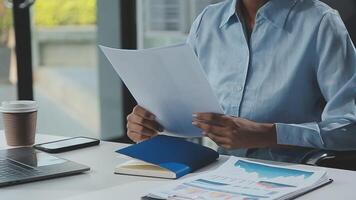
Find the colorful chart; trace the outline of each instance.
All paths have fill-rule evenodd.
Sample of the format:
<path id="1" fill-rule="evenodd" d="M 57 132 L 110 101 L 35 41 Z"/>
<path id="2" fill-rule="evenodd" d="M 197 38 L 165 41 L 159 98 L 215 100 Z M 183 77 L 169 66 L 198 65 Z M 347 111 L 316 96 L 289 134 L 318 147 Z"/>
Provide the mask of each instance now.
<path id="1" fill-rule="evenodd" d="M 295 187 L 296 186 L 283 184 L 272 182 L 264 181 L 260 181 L 256 183 L 258 184 L 257 185 L 261 187 L 266 189 L 281 188 Z"/>
<path id="2" fill-rule="evenodd" d="M 257 173 L 260 179 L 261 178 L 272 179 L 281 177 L 290 178 L 297 177 L 301 177 L 301 175 L 305 179 L 309 177 L 314 173 L 312 172 L 303 171 L 299 170 L 282 168 L 278 167 L 274 167 L 246 161 L 242 160 L 238 160 L 235 164 L 235 166 L 244 170 L 248 173 Z"/>

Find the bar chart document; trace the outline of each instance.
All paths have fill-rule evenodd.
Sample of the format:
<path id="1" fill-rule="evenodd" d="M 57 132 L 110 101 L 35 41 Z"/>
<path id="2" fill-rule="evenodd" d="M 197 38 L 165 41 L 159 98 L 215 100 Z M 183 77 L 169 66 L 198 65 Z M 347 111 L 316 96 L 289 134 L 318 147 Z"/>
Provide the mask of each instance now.
<path id="1" fill-rule="evenodd" d="M 273 165 L 261 163 L 235 157 L 231 157 L 228 161 L 215 170 L 206 172 L 199 175 L 186 178 L 178 182 L 173 182 L 162 187 L 154 189 L 147 194 L 143 199 L 183 199 L 206 200 L 275 200 L 293 199 L 301 195 L 314 190 L 331 182 L 326 171 L 307 170 L 300 167 L 284 166 Z"/>
<path id="2" fill-rule="evenodd" d="M 165 133 L 172 134 L 176 136 L 189 137 L 202 137 L 201 130 L 192 125 L 192 114 L 195 112 L 204 112 L 223 113 L 218 101 L 194 52 L 188 44 L 178 45 L 160 48 L 139 50 L 125 50 L 117 49 L 101 46 L 100 47 L 108 59 L 139 105 L 151 112 L 157 117 L 157 121 L 165 127 Z"/>

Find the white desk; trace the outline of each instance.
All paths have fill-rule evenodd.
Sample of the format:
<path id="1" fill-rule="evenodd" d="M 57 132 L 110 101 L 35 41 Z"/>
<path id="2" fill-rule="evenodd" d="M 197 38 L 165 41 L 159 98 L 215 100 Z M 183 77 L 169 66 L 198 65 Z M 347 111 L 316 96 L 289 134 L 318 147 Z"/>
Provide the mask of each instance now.
<path id="1" fill-rule="evenodd" d="M 87 200 L 95 199 L 112 200 L 122 200 L 140 199 L 141 195 L 151 188 L 158 187 L 163 184 L 171 182 L 168 180 L 120 175 L 113 174 L 113 170 L 116 165 L 125 161 L 128 159 L 114 152 L 114 151 L 127 145 L 116 143 L 106 142 L 102 142 L 99 146 L 92 147 L 59 154 L 57 156 L 84 164 L 91 167 L 91 171 L 83 174 L 60 178 L 0 188 L 0 199 L 9 200 L 17 200 L 28 199 L 41 200 L 49 199 L 53 200 L 62 199 L 78 200 L 82 199 Z M 335 181 L 331 184 L 299 198 L 300 199 L 356 199 L 356 172 L 344 170 L 330 169 L 326 169 Z M 59 137 L 44 135 L 37 135 L 37 143 L 59 139 Z M 219 161 L 200 171 L 203 171 L 209 168 L 214 168 L 225 161 L 227 157 L 221 156 Z M 5 139 L 3 133 L 0 133 L 0 148 L 6 148 Z M 304 167 L 314 168 L 309 166 Z"/>

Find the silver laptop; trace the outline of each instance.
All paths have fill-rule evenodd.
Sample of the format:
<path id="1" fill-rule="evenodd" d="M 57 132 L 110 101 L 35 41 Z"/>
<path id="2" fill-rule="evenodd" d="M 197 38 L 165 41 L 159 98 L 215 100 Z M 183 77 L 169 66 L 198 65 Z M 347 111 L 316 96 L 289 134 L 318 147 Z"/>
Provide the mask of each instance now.
<path id="1" fill-rule="evenodd" d="M 55 157 L 51 155 L 37 150 L 31 147 L 21 147 L 12 149 L 0 150 L 0 187 L 23 183 L 64 176 L 76 174 L 86 171 L 90 170 L 90 168 L 86 166 L 70 161 L 60 158 Z"/>

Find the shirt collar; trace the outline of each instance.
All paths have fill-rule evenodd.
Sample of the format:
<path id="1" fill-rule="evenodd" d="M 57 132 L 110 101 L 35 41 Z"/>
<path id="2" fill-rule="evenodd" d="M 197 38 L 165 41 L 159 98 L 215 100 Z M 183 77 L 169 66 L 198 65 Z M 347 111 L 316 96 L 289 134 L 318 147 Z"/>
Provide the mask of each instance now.
<path id="1" fill-rule="evenodd" d="M 264 17 L 270 21 L 276 26 L 280 28 L 284 28 L 286 22 L 291 10 L 297 2 L 299 0 L 271 0 L 265 4 L 259 11 L 260 15 Z"/>
<path id="2" fill-rule="evenodd" d="M 269 0 L 258 12 L 258 14 L 272 22 L 275 26 L 282 28 L 284 28 L 285 23 L 291 10 L 298 0 Z M 231 17 L 235 15 L 236 11 L 236 3 L 237 3 L 242 0 L 228 0 L 230 1 L 223 16 L 221 23 L 219 27 L 223 27 L 229 21 Z"/>
<path id="3" fill-rule="evenodd" d="M 221 28 L 229 21 L 231 17 L 235 15 L 236 11 L 236 4 L 238 0 L 229 0 L 228 6 L 227 6 L 226 10 L 225 10 L 223 15 L 222 20 L 219 27 Z"/>

